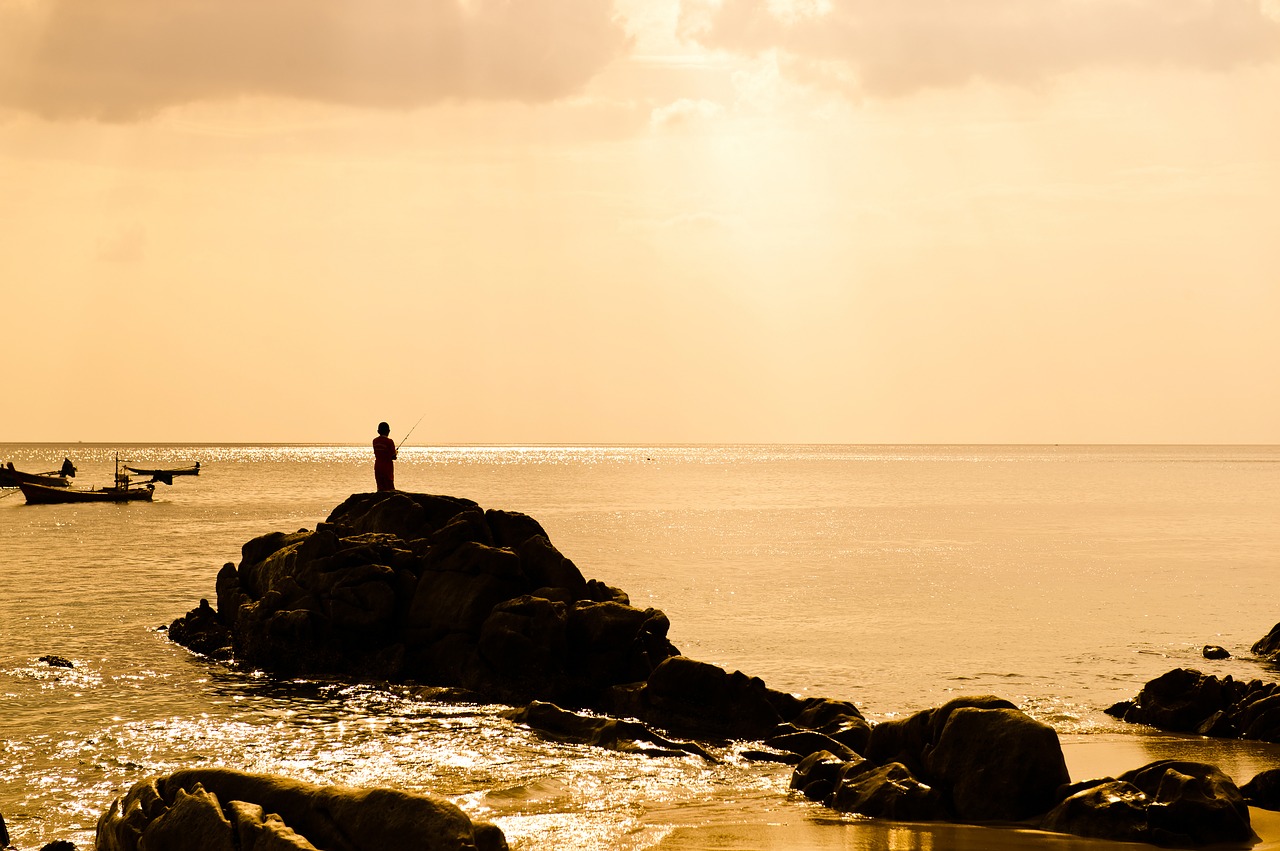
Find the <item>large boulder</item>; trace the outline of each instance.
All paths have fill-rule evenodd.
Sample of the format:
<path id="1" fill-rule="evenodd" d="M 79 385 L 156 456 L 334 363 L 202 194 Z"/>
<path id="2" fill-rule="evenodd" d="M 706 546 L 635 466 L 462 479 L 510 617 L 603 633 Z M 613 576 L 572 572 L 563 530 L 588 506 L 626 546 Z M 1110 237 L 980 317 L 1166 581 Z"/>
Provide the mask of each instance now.
<path id="1" fill-rule="evenodd" d="M 957 817 L 966 821 L 1017 821 L 1045 812 L 1057 803 L 1056 791 L 1070 779 L 1057 734 L 1053 729 L 1016 709 L 960 707 L 948 714 L 935 742 L 925 758 L 927 781 L 949 793 L 951 806 Z"/>
<path id="2" fill-rule="evenodd" d="M 171 638 L 195 650 L 286 676 L 356 676 L 471 689 L 490 699 L 512 702 L 540 699 L 590 705 L 615 685 L 643 682 L 663 660 L 678 653 L 667 639 L 668 621 L 660 611 L 630 607 L 625 593 L 584 576 L 550 541 L 539 522 L 519 512 L 484 510 L 472 501 L 448 496 L 391 492 L 353 495 L 312 531 L 266 534 L 244 544 L 239 565 L 228 564 L 217 574 L 217 611 L 205 603 L 170 626 Z"/>
<path id="3" fill-rule="evenodd" d="M 1187 761 L 1161 760 L 1122 774 L 1118 779 L 1132 784 L 1143 792 L 1151 802 L 1147 810 L 1148 823 L 1155 841 L 1161 844 L 1192 845 L 1258 841 L 1251 826 L 1247 803 L 1232 779 L 1215 766 Z"/>
<path id="4" fill-rule="evenodd" d="M 1280 623 L 1276 623 L 1268 634 L 1252 645 L 1251 650 L 1254 654 L 1268 661 L 1275 661 L 1280 658 Z"/>
<path id="5" fill-rule="evenodd" d="M 1072 792 L 1040 821 L 1041 830 L 1071 834 L 1086 837 L 1131 842 L 1144 842 L 1149 840 L 1146 811 L 1150 801 L 1142 790 L 1128 782 L 1112 779 L 1106 779 L 1086 784 Z"/>
<path id="6" fill-rule="evenodd" d="M 1257 774 L 1248 782 L 1239 788 L 1247 803 L 1251 806 L 1274 811 L 1280 811 L 1280 769 L 1268 769 Z"/>
<path id="7" fill-rule="evenodd" d="M 950 714 L 959 708 L 1018 709 L 1011 701 L 991 695 L 958 697 L 938 707 L 923 710 L 901 719 L 892 719 L 879 723 L 871 730 L 865 754 L 867 758 L 878 764 L 900 762 L 918 776 L 926 771 L 926 754 L 934 746 Z"/>
<path id="8" fill-rule="evenodd" d="M 463 512 L 477 512 L 481 508 L 471 500 L 449 496 L 392 491 L 371 493 L 354 494 L 331 512 L 325 523 L 357 534 L 365 532 L 388 533 L 406 541 L 427 537 Z"/>
<path id="9" fill-rule="evenodd" d="M 919 780 L 902 764 L 895 762 L 882 766 L 871 767 L 865 762 L 853 762 L 850 770 L 846 769 L 838 779 L 829 800 L 830 806 L 838 811 L 888 819 L 908 821 L 927 821 L 938 820 L 946 817 L 945 805 L 935 790 Z"/>
<path id="10" fill-rule="evenodd" d="M 885 721 L 872 728 L 863 755 L 846 756 L 830 748 L 808 755 L 793 773 L 793 786 L 839 810 L 869 815 L 919 819 L 954 818 L 965 822 L 1018 821 L 1043 814 L 1061 800 L 1057 790 L 1070 781 L 1056 731 L 1022 713 L 1009 701 L 990 695 L 959 697 L 943 705 L 904 718 Z"/>
<path id="11" fill-rule="evenodd" d="M 188 769 L 135 784 L 124 797 L 114 800 L 97 824 L 97 851 L 275 851 L 279 849 L 344 849 L 348 851 L 383 851 L 390 848 L 413 848 L 425 851 L 506 851 L 505 837 L 495 825 L 472 821 L 460 808 L 438 797 L 386 789 L 355 789 L 322 786 L 280 777 L 247 773 L 223 768 Z"/>
<path id="12" fill-rule="evenodd" d="M 696 738 L 726 738 L 756 740 L 770 736 L 784 720 L 773 701 L 773 694 L 763 681 L 737 671 L 730 673 L 717 666 L 682 656 L 671 656 L 660 662 L 637 690 L 614 691 L 612 707 L 622 715 L 631 715 L 680 736 Z M 625 694 L 626 702 L 617 702 Z"/>
<path id="13" fill-rule="evenodd" d="M 1247 803 L 1233 781 L 1216 767 L 1195 762 L 1162 760 L 1114 777 L 1086 782 L 1067 789 L 1065 799 L 1041 820 L 1040 829 L 1119 841 L 1146 842 L 1168 847 L 1189 847 L 1252 844 L 1258 839 L 1251 827 Z"/>

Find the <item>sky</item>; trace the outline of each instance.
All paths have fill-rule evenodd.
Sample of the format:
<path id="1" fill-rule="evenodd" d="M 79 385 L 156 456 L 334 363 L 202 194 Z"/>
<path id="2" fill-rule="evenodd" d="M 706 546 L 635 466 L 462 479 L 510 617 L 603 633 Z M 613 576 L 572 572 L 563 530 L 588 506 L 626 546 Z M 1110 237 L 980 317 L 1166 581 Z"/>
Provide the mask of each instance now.
<path id="1" fill-rule="evenodd" d="M 43 0 L 0 0 L 0 320 L 5 324 L 0 442 L 367 442 L 384 419 L 398 438 L 421 418 L 413 443 L 1280 443 L 1280 0 Z"/>

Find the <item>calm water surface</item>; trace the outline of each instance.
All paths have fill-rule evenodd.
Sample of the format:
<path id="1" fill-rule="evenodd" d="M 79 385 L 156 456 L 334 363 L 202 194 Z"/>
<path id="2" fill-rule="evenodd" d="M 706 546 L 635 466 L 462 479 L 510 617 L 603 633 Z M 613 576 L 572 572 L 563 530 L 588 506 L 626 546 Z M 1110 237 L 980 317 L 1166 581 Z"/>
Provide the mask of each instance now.
<path id="1" fill-rule="evenodd" d="M 1059 730 L 1077 778 L 1130 768 L 1168 753 L 1211 755 L 1240 781 L 1280 762 L 1275 746 L 1181 740 L 1116 723 L 1100 711 L 1173 666 L 1272 679 L 1277 675 L 1248 657 L 1248 647 L 1280 620 L 1275 574 L 1280 565 L 1280 447 L 997 447 L 667 446 L 663 447 L 436 447 L 403 449 L 396 473 L 401 489 L 455 495 L 534 516 L 585 575 L 625 589 L 636 605 L 660 607 L 672 619 L 671 639 L 685 654 L 761 677 L 775 689 L 854 700 L 872 720 L 892 717 L 969 693 L 999 693 Z M 878 847 L 885 828 L 843 820 L 786 794 L 789 770 L 749 763 L 728 748 L 719 766 L 690 759 L 650 759 L 544 742 L 498 717 L 499 707 L 446 704 L 412 690 L 273 680 L 212 665 L 169 643 L 158 629 L 212 594 L 215 574 L 249 539 L 271 531 L 312 528 L 348 495 L 373 487 L 368 447 L 0 445 L 0 457 L 28 470 L 54 469 L 69 455 L 86 485 L 109 482 L 115 452 L 148 467 L 202 462 L 202 475 L 160 487 L 153 505 L 25 506 L 13 490 L 0 493 L 0 809 L 21 849 L 64 837 L 90 848 L 94 822 L 111 799 L 144 776 L 201 764 L 224 764 L 326 782 L 391 785 L 446 794 L 475 816 L 497 821 L 518 849 L 638 849 L 658 847 L 687 828 L 802 819 L 827 831 L 835 848 Z M 1207 643 L 1226 645 L 1236 657 L 1208 663 L 1199 652 Z M 37 662 L 46 653 L 74 660 L 72 671 Z M 925 847 L 921 832 L 894 847 Z"/>

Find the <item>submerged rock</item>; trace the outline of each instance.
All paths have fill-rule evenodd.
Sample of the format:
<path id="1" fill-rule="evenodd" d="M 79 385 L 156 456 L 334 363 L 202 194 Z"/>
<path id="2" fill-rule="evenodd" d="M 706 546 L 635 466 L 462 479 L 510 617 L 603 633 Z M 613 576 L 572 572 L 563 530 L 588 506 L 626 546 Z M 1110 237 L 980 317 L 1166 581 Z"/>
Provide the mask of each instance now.
<path id="1" fill-rule="evenodd" d="M 713 762 L 719 762 L 710 752 L 695 742 L 675 740 L 661 735 L 642 724 L 634 721 L 574 713 L 549 703 L 534 701 L 527 706 L 504 713 L 506 717 L 526 725 L 544 735 L 555 740 L 594 745 L 614 750 L 636 752 L 656 756 L 679 756 L 693 754 Z"/>
<path id="2" fill-rule="evenodd" d="M 493 824 L 472 821 L 460 808 L 440 798 L 388 789 L 353 789 L 321 786 L 284 778 L 217 768 L 186 770 L 136 783 L 123 798 L 116 798 L 97 823 L 96 851 L 265 851 L 269 849 L 348 849 L 352 851 L 384 851 L 395 848 L 412 848 L 427 851 L 505 851 L 507 844 L 503 833 Z"/>

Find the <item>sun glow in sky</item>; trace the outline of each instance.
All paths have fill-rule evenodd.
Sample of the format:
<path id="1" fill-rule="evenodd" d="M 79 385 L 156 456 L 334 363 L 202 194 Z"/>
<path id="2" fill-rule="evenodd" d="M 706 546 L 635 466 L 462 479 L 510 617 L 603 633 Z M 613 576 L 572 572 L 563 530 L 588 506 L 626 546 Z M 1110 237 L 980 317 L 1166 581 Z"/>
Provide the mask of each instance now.
<path id="1" fill-rule="evenodd" d="M 521 0 L 0 0 L 0 312 L 6 331 L 0 441 L 167 441 L 364 442 L 383 419 L 398 433 L 426 414 L 414 440 L 438 443 L 775 442 L 1280 443 L 1280 4 L 1267 0 Z"/>

